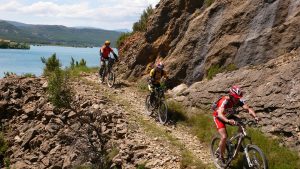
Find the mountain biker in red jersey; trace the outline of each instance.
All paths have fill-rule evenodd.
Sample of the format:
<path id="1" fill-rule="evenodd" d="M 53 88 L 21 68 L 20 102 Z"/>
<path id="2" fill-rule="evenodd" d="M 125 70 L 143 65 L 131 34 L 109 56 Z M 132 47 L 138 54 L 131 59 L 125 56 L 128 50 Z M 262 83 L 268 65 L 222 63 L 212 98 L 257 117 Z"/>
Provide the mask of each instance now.
<path id="1" fill-rule="evenodd" d="M 118 62 L 118 57 L 110 46 L 110 41 L 105 41 L 105 42 L 104 46 L 101 47 L 99 52 L 100 54 L 100 66 L 99 75 L 101 79 L 101 77 L 105 66 L 107 66 L 110 58 L 110 53 L 112 53 L 116 61 Z"/>
<path id="2" fill-rule="evenodd" d="M 234 120 L 238 120 L 238 117 L 234 115 L 236 107 L 241 107 L 249 112 L 251 116 L 255 118 L 256 121 L 259 121 L 260 119 L 261 118 L 257 117 L 255 111 L 251 108 L 241 99 L 243 95 L 243 94 L 240 87 L 236 86 L 232 86 L 229 91 L 229 95 L 228 96 L 224 96 L 218 100 L 216 109 L 213 114 L 215 123 L 218 131 L 221 137 L 221 139 L 219 145 L 220 155 L 219 159 L 220 159 L 222 164 L 224 165 L 224 160 L 223 156 L 225 149 L 226 144 L 227 136 L 226 124 L 235 125 L 236 125 L 236 121 Z"/>

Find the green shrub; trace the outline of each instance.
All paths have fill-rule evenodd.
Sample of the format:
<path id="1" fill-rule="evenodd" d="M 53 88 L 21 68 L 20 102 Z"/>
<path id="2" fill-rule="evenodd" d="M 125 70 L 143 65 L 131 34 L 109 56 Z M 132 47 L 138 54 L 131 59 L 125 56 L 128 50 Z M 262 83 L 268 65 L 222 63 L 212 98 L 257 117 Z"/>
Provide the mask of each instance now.
<path id="1" fill-rule="evenodd" d="M 152 6 L 151 5 L 147 7 L 148 8 L 144 10 L 142 15 L 141 16 L 139 21 L 133 24 L 133 32 L 145 32 L 147 29 L 147 23 L 150 15 L 151 16 L 153 14 L 154 10 Z"/>
<path id="2" fill-rule="evenodd" d="M 208 7 L 215 2 L 213 1 L 215 0 L 205 0 L 205 3 L 207 7 Z"/>
<path id="3" fill-rule="evenodd" d="M 70 102 L 71 104 L 73 94 L 69 85 L 69 73 L 58 68 L 59 69 L 54 70 L 49 77 L 48 82 L 48 91 L 49 99 L 53 105 L 59 108 L 66 107 L 70 107 Z"/>
<path id="4" fill-rule="evenodd" d="M 221 72 L 221 69 L 219 65 L 218 64 L 216 65 L 212 65 L 208 70 L 207 75 L 207 79 L 211 80 L 211 79 L 217 75 L 217 74 Z"/>
<path id="5" fill-rule="evenodd" d="M 16 75 L 16 73 L 12 72 L 4 72 L 4 78 L 6 78 L 10 76 Z"/>
<path id="6" fill-rule="evenodd" d="M 21 76 L 24 77 L 31 78 L 36 77 L 35 74 L 30 73 L 26 73 Z"/>
<path id="7" fill-rule="evenodd" d="M 120 48 L 125 40 L 130 36 L 133 34 L 129 32 L 126 33 L 122 33 L 117 40 L 116 43 L 117 48 Z"/>
<path id="8" fill-rule="evenodd" d="M 6 152 L 8 149 L 8 142 L 6 141 L 2 132 L 0 132 L 0 155 L 4 156 Z"/>
<path id="9" fill-rule="evenodd" d="M 73 57 L 71 57 L 70 68 L 73 69 L 75 68 L 75 61 Z"/>
<path id="10" fill-rule="evenodd" d="M 11 162 L 9 158 L 4 158 L 4 164 L 6 169 L 10 169 Z"/>
<path id="11" fill-rule="evenodd" d="M 85 60 L 83 59 L 81 59 L 78 66 L 81 67 L 87 67 L 87 64 Z"/>
<path id="12" fill-rule="evenodd" d="M 56 56 L 56 54 L 53 54 L 52 56 L 47 59 L 44 57 L 41 58 L 42 63 L 46 64 L 45 65 L 43 74 L 46 76 L 48 76 L 53 72 L 58 69 L 60 69 L 61 65 L 60 61 L 59 60 Z"/>

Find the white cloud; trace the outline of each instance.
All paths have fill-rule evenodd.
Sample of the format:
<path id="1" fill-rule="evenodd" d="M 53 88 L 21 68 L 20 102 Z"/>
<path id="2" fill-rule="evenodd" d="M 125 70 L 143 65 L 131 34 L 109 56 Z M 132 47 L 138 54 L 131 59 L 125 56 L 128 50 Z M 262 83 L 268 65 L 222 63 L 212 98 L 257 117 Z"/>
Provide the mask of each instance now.
<path id="1" fill-rule="evenodd" d="M 133 22 L 137 21 L 140 15 L 145 8 L 151 4 L 151 5 L 155 6 L 159 0 L 89 0 L 59 1 L 55 0 L 41 1 L 32 0 L 28 3 L 25 3 L 20 0 L 0 0 L 1 5 L 0 8 L 0 15 L 6 17 L 1 19 L 13 20 L 36 24 L 59 24 L 69 26 L 78 26 L 99 27 L 109 29 L 131 28 Z"/>

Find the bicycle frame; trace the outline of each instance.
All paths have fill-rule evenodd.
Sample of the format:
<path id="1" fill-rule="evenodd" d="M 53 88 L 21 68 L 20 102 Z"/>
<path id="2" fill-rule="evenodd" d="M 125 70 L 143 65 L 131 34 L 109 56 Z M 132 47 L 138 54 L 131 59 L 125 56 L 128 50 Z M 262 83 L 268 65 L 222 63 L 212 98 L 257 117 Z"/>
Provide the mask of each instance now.
<path id="1" fill-rule="evenodd" d="M 230 138 L 230 142 L 232 142 L 237 139 L 238 139 L 237 145 L 235 149 L 233 154 L 227 162 L 225 166 L 225 168 L 227 168 L 233 160 L 237 156 L 240 149 L 243 141 L 246 136 L 247 138 L 247 134 L 245 129 L 243 125 L 237 125 L 239 126 L 239 130 L 237 134 Z M 254 166 L 252 164 L 252 163 L 250 161 L 249 155 L 246 148 L 248 147 L 245 147 L 244 152 L 246 156 L 247 160 L 249 164 L 249 166 Z M 251 165 L 250 164 L 251 163 Z"/>
<path id="2" fill-rule="evenodd" d="M 103 75 L 101 76 L 106 77 L 107 75 L 107 74 L 111 72 L 112 67 L 114 63 L 115 62 L 111 59 L 109 59 L 106 65 L 106 61 L 102 61 L 104 62 L 104 68 L 102 73 Z"/>
<path id="3" fill-rule="evenodd" d="M 155 109 L 156 109 L 160 106 L 161 100 L 165 99 L 164 98 L 164 89 L 161 88 L 161 87 L 158 87 L 154 88 L 154 93 L 156 105 L 155 103 Z"/>

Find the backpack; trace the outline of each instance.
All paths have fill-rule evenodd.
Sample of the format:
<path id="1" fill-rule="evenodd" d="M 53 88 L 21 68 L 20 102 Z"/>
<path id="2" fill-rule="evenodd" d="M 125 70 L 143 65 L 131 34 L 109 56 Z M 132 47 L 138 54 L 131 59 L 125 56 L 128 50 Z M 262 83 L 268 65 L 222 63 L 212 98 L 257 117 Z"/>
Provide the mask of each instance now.
<path id="1" fill-rule="evenodd" d="M 153 75 L 154 79 L 155 78 L 158 71 L 159 71 L 159 74 L 160 72 L 162 77 L 163 75 L 163 70 L 158 70 L 156 67 Z"/>
<path id="2" fill-rule="evenodd" d="M 219 101 L 224 97 L 222 96 L 220 96 L 217 101 L 213 102 L 211 106 L 211 109 L 214 111 L 218 110 L 217 109 L 217 105 Z"/>

